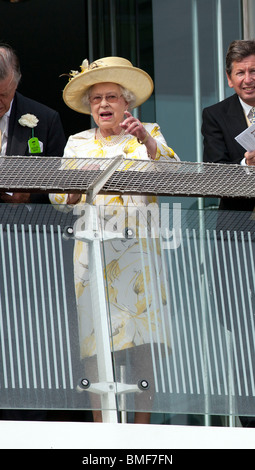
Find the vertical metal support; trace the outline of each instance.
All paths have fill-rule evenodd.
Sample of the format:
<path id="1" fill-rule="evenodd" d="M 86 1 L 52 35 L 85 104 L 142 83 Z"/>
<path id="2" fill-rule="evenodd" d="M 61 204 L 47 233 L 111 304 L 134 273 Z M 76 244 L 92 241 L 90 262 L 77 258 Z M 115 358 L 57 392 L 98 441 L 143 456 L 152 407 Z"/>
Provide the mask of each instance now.
<path id="1" fill-rule="evenodd" d="M 127 419 L 126 402 L 126 393 L 125 395 L 124 393 L 120 395 L 120 408 L 121 410 L 120 415 L 121 419 L 121 423 L 127 423 Z M 123 385 L 126 381 L 126 366 L 124 365 L 120 365 L 120 380 Z"/>
<path id="2" fill-rule="evenodd" d="M 202 161 L 202 152 L 201 129 L 201 98 L 200 75 L 199 45 L 198 19 L 198 11 L 197 0 L 192 0 L 192 19 L 193 55 L 194 65 L 193 63 L 194 77 L 194 92 L 195 114 L 195 129 L 196 141 L 197 161 L 200 162 Z"/>
<path id="3" fill-rule="evenodd" d="M 199 45 L 198 18 L 198 9 L 197 0 L 192 0 L 192 20 L 193 42 L 194 74 L 194 91 L 195 113 L 195 128 L 196 142 L 197 162 L 203 162 L 202 151 L 201 126 L 201 98 L 200 75 Z M 199 223 L 200 227 L 200 234 L 201 244 L 203 244 L 204 230 L 203 210 L 204 204 L 203 198 L 198 198 L 198 207 L 200 211 Z M 205 415 L 205 424 L 206 426 L 210 425 L 210 417 L 207 412 Z M 204 261 L 204 251 L 202 246 L 201 249 L 201 263 L 205 262 Z M 204 286 L 203 279 L 201 279 L 202 290 L 204 290 Z M 206 311 L 206 305 L 204 301 L 204 311 Z M 208 401 L 205 406 L 208 408 Z"/>
<path id="4" fill-rule="evenodd" d="M 114 383 L 113 368 L 110 344 L 110 337 L 107 308 L 105 296 L 105 289 L 103 275 L 103 267 L 101 253 L 101 244 L 98 224 L 97 211 L 97 207 L 91 205 L 90 208 L 94 226 L 94 239 L 88 240 L 89 249 L 90 282 L 91 296 L 95 334 L 97 349 L 97 355 L 98 371 L 100 382 L 105 382 L 108 386 L 108 392 L 102 393 L 101 398 L 102 412 L 103 422 L 112 423 L 117 423 L 117 412 Z"/>
<path id="5" fill-rule="evenodd" d="M 202 149 L 201 124 L 202 124 L 201 117 L 201 97 L 200 74 L 199 44 L 198 18 L 198 9 L 197 0 L 192 0 L 192 20 L 193 54 L 193 65 L 194 75 L 193 79 L 194 83 L 194 94 L 195 116 L 195 128 L 196 144 L 196 148 L 197 162 L 203 162 Z M 204 202 L 203 198 L 198 198 L 198 208 L 202 210 L 204 206 Z"/>
<path id="6" fill-rule="evenodd" d="M 110 25 L 111 45 L 111 54 L 112 56 L 116 56 L 117 54 L 117 50 L 116 31 L 116 7 L 115 0 L 110 0 Z"/>
<path id="7" fill-rule="evenodd" d="M 253 39 L 255 34 L 255 28 L 254 24 L 255 24 L 254 20 L 255 16 L 255 0 L 242 0 L 242 7 L 241 5 L 242 10 L 241 15 L 242 13 L 243 22 L 242 26 L 243 32 L 243 39 L 247 40 L 249 39 Z"/>
<path id="8" fill-rule="evenodd" d="M 110 341 L 110 330 L 108 320 L 108 316 L 107 305 L 105 295 L 105 288 L 103 270 L 103 264 L 101 250 L 101 242 L 103 238 L 103 233 L 100 229 L 97 207 L 93 202 L 96 196 L 105 183 L 118 167 L 123 158 L 121 155 L 114 158 L 110 163 L 107 169 L 103 172 L 89 189 L 87 193 L 86 202 L 87 209 L 85 217 L 86 221 L 85 225 L 86 229 L 80 232 L 76 231 L 74 234 L 76 238 L 88 243 L 89 255 L 90 288 L 93 316 L 97 353 L 98 374 L 100 382 L 98 390 L 101 396 L 102 414 L 103 422 L 113 423 L 117 423 L 116 388 L 115 388 L 111 350 Z"/>
<path id="9" fill-rule="evenodd" d="M 224 81 L 225 73 L 225 68 L 223 58 L 223 38 L 222 15 L 222 5 L 221 0 L 217 0 L 216 7 L 216 23 L 217 45 L 217 52 L 218 74 L 218 95 L 219 101 L 222 101 L 225 97 Z"/>
<path id="10" fill-rule="evenodd" d="M 114 380 L 113 366 L 110 339 L 110 328 L 108 320 L 108 315 L 107 304 L 105 294 L 105 287 L 103 271 L 103 264 L 101 250 L 101 244 L 103 237 L 103 231 L 100 229 L 96 206 L 91 204 L 87 204 L 86 223 L 87 230 L 75 232 L 75 238 L 88 243 L 89 251 L 89 263 L 90 289 L 93 317 L 95 335 L 97 354 L 97 359 L 99 382 L 85 387 L 89 392 L 99 394 L 101 398 L 102 416 L 103 422 L 110 423 L 118 423 L 117 410 L 116 395 L 131 392 L 139 392 L 139 387 L 135 384 L 116 383 Z M 105 232 L 105 237 L 116 238 L 116 234 Z M 93 200 L 93 188 L 89 195 L 89 199 Z M 79 385 L 77 390 L 81 391 L 82 389 Z M 122 232 L 119 237 L 123 238 Z"/>
<path id="11" fill-rule="evenodd" d="M 92 0 L 88 0 L 87 7 L 87 14 L 88 18 L 87 22 L 88 34 L 88 40 L 89 58 L 89 62 L 91 62 L 94 60 L 93 47 L 94 43 L 93 42 L 93 31 L 92 12 Z"/>

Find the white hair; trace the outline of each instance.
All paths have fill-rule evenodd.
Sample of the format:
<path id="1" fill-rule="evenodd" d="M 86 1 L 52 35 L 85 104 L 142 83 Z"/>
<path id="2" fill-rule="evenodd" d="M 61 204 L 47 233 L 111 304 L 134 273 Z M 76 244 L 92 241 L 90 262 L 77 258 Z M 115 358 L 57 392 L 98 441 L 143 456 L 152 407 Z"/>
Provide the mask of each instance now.
<path id="1" fill-rule="evenodd" d="M 14 81 L 15 79 L 17 86 L 21 78 L 21 74 L 19 60 L 14 50 L 8 44 L 0 43 L 0 81 L 1 81 L 5 79 L 10 75 L 8 74 L 12 74 L 14 79 Z"/>
<path id="2" fill-rule="evenodd" d="M 119 84 L 121 92 L 121 93 L 128 104 L 130 106 L 128 106 L 130 110 L 135 106 L 136 98 L 135 94 L 131 91 L 126 88 L 125 88 L 120 85 Z M 82 103 L 86 105 L 90 106 L 90 101 L 91 91 L 93 87 L 93 84 L 92 86 L 88 88 L 82 98 Z"/>

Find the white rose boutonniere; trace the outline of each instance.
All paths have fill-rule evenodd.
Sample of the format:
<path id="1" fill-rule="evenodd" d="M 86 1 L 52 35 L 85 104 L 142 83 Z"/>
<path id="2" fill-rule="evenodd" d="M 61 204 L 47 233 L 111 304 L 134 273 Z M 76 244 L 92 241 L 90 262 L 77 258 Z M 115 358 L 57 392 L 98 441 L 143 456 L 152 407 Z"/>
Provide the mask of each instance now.
<path id="1" fill-rule="evenodd" d="M 38 122 L 39 122 L 38 118 L 35 115 L 31 114 L 24 114 L 26 115 L 22 115 L 20 119 L 18 120 L 19 124 L 25 127 L 29 127 L 32 128 L 36 127 Z"/>
<path id="2" fill-rule="evenodd" d="M 28 127 L 32 129 L 32 138 L 28 140 L 28 145 L 30 153 L 34 154 L 41 153 L 42 151 L 42 144 L 40 145 L 38 138 L 34 137 L 34 128 L 36 127 L 39 120 L 35 115 L 31 114 L 27 113 L 29 114 L 22 115 L 20 119 L 18 121 L 20 125 L 24 127 Z"/>

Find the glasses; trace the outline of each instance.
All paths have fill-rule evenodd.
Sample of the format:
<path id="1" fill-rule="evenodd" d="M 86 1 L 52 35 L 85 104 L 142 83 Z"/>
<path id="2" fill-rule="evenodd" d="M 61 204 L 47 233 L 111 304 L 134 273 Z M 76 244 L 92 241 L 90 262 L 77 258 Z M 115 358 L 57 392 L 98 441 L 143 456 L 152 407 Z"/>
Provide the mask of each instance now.
<path id="1" fill-rule="evenodd" d="M 104 95 L 97 95 L 90 97 L 89 101 L 90 101 L 91 104 L 96 104 L 94 105 L 101 103 L 101 102 L 105 97 L 105 100 L 109 103 L 117 103 L 117 101 L 124 95 L 119 95 L 112 93 Z"/>

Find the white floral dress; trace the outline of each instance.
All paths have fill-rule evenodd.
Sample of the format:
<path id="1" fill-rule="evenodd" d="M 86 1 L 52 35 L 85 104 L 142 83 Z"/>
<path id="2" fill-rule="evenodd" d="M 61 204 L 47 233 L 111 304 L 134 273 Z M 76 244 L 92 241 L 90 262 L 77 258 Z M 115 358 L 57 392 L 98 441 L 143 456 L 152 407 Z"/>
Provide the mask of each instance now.
<path id="1" fill-rule="evenodd" d="M 148 253 L 148 243 L 144 238 L 142 241 L 144 265 L 142 270 L 141 257 L 141 240 L 135 237 L 104 242 L 104 272 L 107 285 L 106 289 L 109 305 L 112 340 L 112 348 L 116 351 L 148 343 L 157 330 L 162 338 L 160 314 L 154 311 L 151 295 L 149 299 L 145 299 L 145 283 L 150 284 L 150 272 L 147 261 Z M 74 277 L 78 316 L 81 358 L 96 355 L 96 344 L 93 323 L 93 317 L 90 297 L 88 247 L 87 243 L 75 240 L 74 253 Z M 149 159 L 145 145 L 141 145 L 133 135 L 125 135 L 119 144 L 112 146 L 102 145 L 101 141 L 96 140 L 95 128 L 74 135 L 69 138 L 65 149 L 64 156 L 71 159 L 86 158 L 110 158 L 122 154 L 128 158 L 141 159 Z M 117 208 L 134 208 L 134 221 L 136 217 L 136 210 L 143 206 L 157 201 L 156 197 L 117 195 L 97 195 L 95 201 L 101 215 L 103 205 L 103 216 L 107 222 Z M 179 158 L 167 144 L 157 124 L 148 123 L 143 126 L 157 140 L 157 153 L 156 160 L 177 162 Z M 67 194 L 50 194 L 50 201 L 60 210 L 64 210 L 67 198 Z M 161 293 L 163 304 L 167 303 L 163 283 Z M 84 204 L 87 196 L 83 195 L 80 204 Z M 125 217 L 123 218 L 121 223 L 125 224 Z M 148 221 L 144 221 L 145 226 Z"/>

